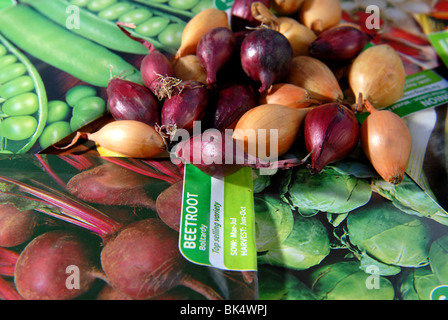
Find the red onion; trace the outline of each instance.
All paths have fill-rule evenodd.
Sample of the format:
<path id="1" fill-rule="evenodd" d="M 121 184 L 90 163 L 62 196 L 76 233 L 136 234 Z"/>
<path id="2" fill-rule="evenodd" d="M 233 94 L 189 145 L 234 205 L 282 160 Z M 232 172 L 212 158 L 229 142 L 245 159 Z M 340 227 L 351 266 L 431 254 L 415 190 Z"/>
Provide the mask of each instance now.
<path id="1" fill-rule="evenodd" d="M 306 149 L 310 153 L 311 163 L 309 167 L 311 173 L 318 173 L 328 164 L 342 159 L 352 152 L 359 142 L 360 132 L 358 120 L 350 109 L 343 105 L 338 103 L 328 103 L 316 107 L 308 113 L 304 121 L 304 136 Z"/>
<path id="2" fill-rule="evenodd" d="M 325 62 L 336 63 L 345 62 L 355 58 L 364 48 L 371 39 L 371 36 L 364 32 L 354 27 L 348 26 L 341 26 L 326 30 L 319 34 L 317 38 L 311 43 L 308 49 L 311 56 Z"/>
<path id="3" fill-rule="evenodd" d="M 232 31 L 238 31 L 246 29 L 246 27 L 255 27 L 260 26 L 261 22 L 255 19 L 252 14 L 251 7 L 254 2 L 259 2 L 263 3 L 267 7 L 269 7 L 269 0 L 235 0 L 230 11 L 230 21 Z"/>
<path id="4" fill-rule="evenodd" d="M 260 93 L 264 92 L 274 83 L 280 81 L 286 77 L 290 68 L 293 56 L 293 49 L 288 39 L 281 33 L 272 29 L 262 28 L 251 32 L 247 34 L 242 42 L 240 51 L 241 65 L 246 74 L 253 80 L 261 82 Z"/>
<path id="5" fill-rule="evenodd" d="M 217 72 L 219 71 L 229 62 L 236 50 L 236 40 L 231 29 L 224 27 L 218 27 L 211 30 L 202 36 L 199 42 L 198 42 L 196 54 L 199 60 L 199 61 L 206 71 L 207 75 L 206 80 L 208 85 L 213 85 L 216 81 Z"/>
<path id="6" fill-rule="evenodd" d="M 175 126 L 177 129 L 181 128 L 191 132 L 193 128 L 193 122 L 202 120 L 205 115 L 209 100 L 209 92 L 205 84 L 194 80 L 185 80 L 175 87 L 171 96 L 165 99 L 161 111 L 161 122 L 162 126 L 169 127 Z"/>
<path id="7" fill-rule="evenodd" d="M 213 120 L 215 128 L 221 131 L 225 129 L 234 129 L 241 116 L 247 111 L 257 105 L 256 95 L 253 89 L 250 85 L 241 83 L 233 83 L 218 89 L 216 94 L 215 111 Z"/>
<path id="8" fill-rule="evenodd" d="M 123 26 L 134 28 L 136 27 L 132 24 L 118 22 L 117 25 L 128 37 L 139 42 L 148 49 L 148 53 L 143 59 L 140 66 L 140 70 L 142 78 L 144 84 L 151 92 L 157 96 L 158 92 L 159 82 L 165 77 L 172 77 L 174 73 L 173 68 L 170 62 L 166 56 L 155 48 L 153 44 L 146 40 L 132 36 L 127 30 L 122 27 Z"/>
<path id="9" fill-rule="evenodd" d="M 301 164 L 304 162 L 296 158 L 274 161 L 265 161 L 248 154 L 234 142 L 232 136 L 224 132 L 214 129 L 208 129 L 202 133 L 180 142 L 176 145 L 172 154 L 174 157 L 173 162 L 180 160 L 186 163 L 192 164 L 205 173 L 214 177 L 223 177 L 234 173 L 243 167 L 247 166 L 260 169 L 264 168 L 269 169 L 284 169 L 293 167 Z"/>
<path id="10" fill-rule="evenodd" d="M 111 116 L 116 120 L 135 120 L 143 122 L 149 125 L 153 125 L 159 122 L 159 105 L 158 101 L 150 90 L 144 86 L 137 84 L 133 82 L 118 78 L 110 79 L 107 89 L 107 94 Z"/>

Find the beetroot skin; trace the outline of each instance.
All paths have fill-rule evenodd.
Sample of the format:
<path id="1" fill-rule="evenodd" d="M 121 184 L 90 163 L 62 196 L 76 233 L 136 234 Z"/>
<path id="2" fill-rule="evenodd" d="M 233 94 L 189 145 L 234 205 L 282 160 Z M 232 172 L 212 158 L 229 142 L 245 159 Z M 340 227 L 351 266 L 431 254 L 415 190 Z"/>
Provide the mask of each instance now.
<path id="1" fill-rule="evenodd" d="M 38 220 L 35 212 L 31 211 L 21 211 L 11 204 L 0 205 L 0 247 L 13 247 L 21 244 L 29 240 L 33 234 Z"/>
<path id="2" fill-rule="evenodd" d="M 78 235 L 67 231 L 61 231 L 57 230 L 45 233 L 33 239 L 20 254 L 15 267 L 15 274 L 14 276 L 16 288 L 22 297 L 27 300 L 68 300 L 76 298 L 88 291 L 93 285 L 96 278 L 91 273 L 94 269 L 94 253 L 90 246 Z M 79 288 L 67 288 L 66 281 L 71 273 L 66 271 L 68 266 L 75 266 L 79 268 L 80 281 L 79 282 Z"/>

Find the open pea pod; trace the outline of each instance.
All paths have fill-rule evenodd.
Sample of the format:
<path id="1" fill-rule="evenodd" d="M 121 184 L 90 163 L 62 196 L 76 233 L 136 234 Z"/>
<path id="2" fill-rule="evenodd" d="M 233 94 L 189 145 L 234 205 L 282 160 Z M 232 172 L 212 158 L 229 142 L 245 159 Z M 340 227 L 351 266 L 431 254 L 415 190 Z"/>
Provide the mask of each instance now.
<path id="1" fill-rule="evenodd" d="M 0 34 L 0 153 L 9 153 L 22 154 L 28 152 L 33 146 L 41 134 L 46 124 L 47 114 L 47 97 L 45 87 L 38 71 L 27 57 Z"/>
<path id="2" fill-rule="evenodd" d="M 180 45 L 181 36 L 186 22 L 178 17 L 154 8 L 128 1 L 110 0 L 22 0 L 21 2 L 29 5 L 49 19 L 75 33 L 114 51 L 136 54 L 145 54 L 149 51 L 141 43 L 130 38 L 122 32 L 116 22 L 133 23 L 136 28 L 128 30 L 133 36 L 147 40 L 158 49 L 170 53 L 174 53 Z"/>
<path id="3" fill-rule="evenodd" d="M 132 1 L 144 4 L 151 7 L 155 8 L 181 16 L 190 19 L 195 15 L 200 12 L 208 8 L 215 7 L 215 2 L 219 9 L 224 10 L 230 8 L 233 1 L 225 1 L 203 0 L 132 0 Z"/>

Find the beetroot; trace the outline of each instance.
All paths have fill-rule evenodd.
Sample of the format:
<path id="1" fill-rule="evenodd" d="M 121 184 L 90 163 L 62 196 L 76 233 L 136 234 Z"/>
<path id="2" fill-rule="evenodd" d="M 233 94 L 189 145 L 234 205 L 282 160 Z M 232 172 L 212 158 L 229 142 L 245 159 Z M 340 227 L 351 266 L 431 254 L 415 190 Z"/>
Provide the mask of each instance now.
<path id="1" fill-rule="evenodd" d="M 164 101 L 161 112 L 161 124 L 167 128 L 184 129 L 191 133 L 193 129 L 193 125 L 195 121 L 199 121 L 203 119 L 205 115 L 209 101 L 209 91 L 203 83 L 193 80 L 185 80 L 175 87 L 172 95 Z"/>
<path id="2" fill-rule="evenodd" d="M 24 299 L 29 300 L 64 300 L 73 299 L 80 296 L 88 291 L 93 285 L 96 278 L 92 273 L 95 266 L 94 261 L 94 251 L 90 245 L 82 238 L 77 234 L 68 231 L 54 230 L 40 235 L 32 240 L 22 251 L 16 263 L 14 279 L 17 290 Z M 74 265 L 79 271 L 79 287 L 72 288 L 67 285 L 70 281 L 70 276 L 72 272 L 68 268 Z"/>
<path id="3" fill-rule="evenodd" d="M 116 120 L 136 120 L 152 126 L 160 122 L 159 115 L 160 114 L 158 101 L 152 92 L 148 88 L 130 81 L 118 78 L 110 79 L 107 90 L 108 101 L 111 115 Z"/>
<path id="4" fill-rule="evenodd" d="M 21 211 L 11 204 L 2 204 L 0 207 L 0 247 L 14 247 L 28 241 L 32 236 L 38 221 L 37 214 L 34 212 L 29 210 L 25 211 Z"/>
<path id="5" fill-rule="evenodd" d="M 217 73 L 228 64 L 236 50 L 236 40 L 234 34 L 229 28 L 223 27 L 217 27 L 203 35 L 197 45 L 196 54 L 200 63 L 206 71 L 206 81 L 208 85 L 213 85 L 216 83 Z"/>
<path id="6" fill-rule="evenodd" d="M 151 198 L 144 188 L 151 184 L 159 189 L 163 185 L 160 181 L 147 177 L 112 163 L 106 163 L 101 165 L 79 173 L 71 178 L 67 184 L 67 189 L 69 193 L 84 201 L 99 204 L 116 205 L 137 206 L 155 209 L 155 198 Z"/>
<path id="7" fill-rule="evenodd" d="M 182 180 L 165 189 L 157 198 L 156 203 L 156 210 L 161 220 L 167 225 L 175 231 L 179 231 L 180 225 L 182 205 L 183 189 L 183 182 Z"/>
<path id="8" fill-rule="evenodd" d="M 252 31 L 245 36 L 242 42 L 240 51 L 241 65 L 246 74 L 253 80 L 261 83 L 259 90 L 260 93 L 265 92 L 273 83 L 281 81 L 287 76 L 293 57 L 293 49 L 288 39 L 281 33 L 271 29 L 263 28 Z"/>
<path id="9" fill-rule="evenodd" d="M 159 219 L 151 218 L 135 222 L 121 230 L 118 235 L 106 243 L 101 253 L 101 264 L 111 286 L 133 299 L 146 299 L 155 297 L 168 291 L 179 285 L 188 287 L 200 293 L 210 299 L 220 299 L 219 295 L 208 287 L 197 281 L 183 271 L 187 262 L 180 253 L 178 246 L 178 233 L 167 226 Z"/>

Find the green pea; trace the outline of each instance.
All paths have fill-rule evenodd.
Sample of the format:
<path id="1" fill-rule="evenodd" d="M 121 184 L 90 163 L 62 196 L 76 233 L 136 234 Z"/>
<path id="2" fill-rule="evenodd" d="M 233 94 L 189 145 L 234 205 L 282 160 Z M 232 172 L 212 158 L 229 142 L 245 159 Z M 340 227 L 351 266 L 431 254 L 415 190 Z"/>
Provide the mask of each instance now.
<path id="1" fill-rule="evenodd" d="M 39 138 L 39 143 L 42 149 L 44 149 L 68 136 L 72 131 L 70 127 L 70 123 L 66 121 L 58 121 L 47 125 Z"/>
<path id="2" fill-rule="evenodd" d="M 1 57 L 0 58 L 0 69 L 4 68 L 14 63 L 18 60 L 16 56 L 9 54 Z"/>
<path id="3" fill-rule="evenodd" d="M 73 107 L 78 101 L 86 97 L 96 96 L 97 92 L 95 88 L 91 86 L 85 85 L 79 85 L 74 87 L 73 87 L 67 91 L 66 96 L 66 102 L 67 102 L 69 106 Z"/>
<path id="4" fill-rule="evenodd" d="M 26 75 L 24 75 L 12 80 L 11 80 L 0 86 L 0 97 L 7 99 L 11 98 L 20 94 L 32 91 L 35 88 L 33 80 L 30 76 Z"/>
<path id="5" fill-rule="evenodd" d="M 178 48 L 180 45 L 183 31 L 185 27 L 179 24 L 175 23 L 170 25 L 163 31 L 159 34 L 158 39 L 162 44 L 168 46 L 172 48 Z"/>
<path id="6" fill-rule="evenodd" d="M 168 4 L 172 7 L 177 9 L 184 10 L 188 10 L 192 8 L 197 4 L 199 0 L 169 0 Z"/>
<path id="7" fill-rule="evenodd" d="M 8 66 L 2 69 L 0 69 L 0 84 L 5 83 L 8 81 L 12 80 L 27 73 L 27 69 L 25 65 L 22 63 L 18 62 Z"/>
<path id="8" fill-rule="evenodd" d="M 88 4 L 87 9 L 93 12 L 98 12 L 116 3 L 118 1 L 116 0 L 93 0 Z"/>
<path id="9" fill-rule="evenodd" d="M 145 21 L 151 17 L 152 17 L 152 12 L 148 10 L 145 8 L 140 8 L 131 11 L 121 16 L 120 15 L 119 21 L 125 23 L 133 23 L 137 25 L 144 22 Z"/>
<path id="10" fill-rule="evenodd" d="M 80 100 L 74 105 L 73 110 L 73 114 L 70 123 L 72 131 L 74 131 L 78 129 L 84 125 L 98 118 L 103 115 L 106 111 L 106 102 L 101 98 L 96 96 L 94 97 L 87 97 Z"/>
<path id="11" fill-rule="evenodd" d="M 169 0 L 150 0 L 151 3 L 164 3 L 168 1 Z"/>
<path id="12" fill-rule="evenodd" d="M 70 117 L 71 113 L 71 109 L 66 102 L 59 100 L 48 101 L 48 107 L 47 124 L 50 123 L 66 120 Z"/>
<path id="13" fill-rule="evenodd" d="M 192 13 L 196 15 L 197 14 L 207 9 L 214 7 L 213 1 L 207 0 L 200 0 L 191 10 Z"/>
<path id="14" fill-rule="evenodd" d="M 144 36 L 151 37 L 158 35 L 163 30 L 167 27 L 170 21 L 166 18 L 161 16 L 156 16 L 149 19 L 143 23 L 138 25 L 135 31 L 139 34 Z"/>
<path id="15" fill-rule="evenodd" d="M 0 124 L 0 135 L 4 137 L 9 140 L 18 141 L 24 140 L 29 138 L 33 135 L 36 130 L 38 124 L 37 119 L 33 117 L 28 115 L 20 116 L 9 117 L 3 120 Z"/>
<path id="16" fill-rule="evenodd" d="M 111 20 L 116 20 L 120 17 L 119 16 L 131 10 L 132 6 L 129 2 L 120 2 L 115 4 L 100 11 L 98 14 L 99 17 L 104 19 Z"/>
<path id="17" fill-rule="evenodd" d="M 0 56 L 4 56 L 7 52 L 8 51 L 5 46 L 4 47 L 1 43 L 0 45 Z"/>
<path id="18" fill-rule="evenodd" d="M 7 100 L 3 103 L 2 110 L 6 115 L 10 116 L 31 115 L 38 111 L 39 106 L 39 102 L 38 97 L 34 92 L 28 92 L 16 96 L 12 98 Z"/>
<path id="19" fill-rule="evenodd" d="M 88 3 L 92 0 L 72 0 L 69 2 L 73 5 L 79 6 L 80 7 L 84 7 L 88 5 Z"/>

